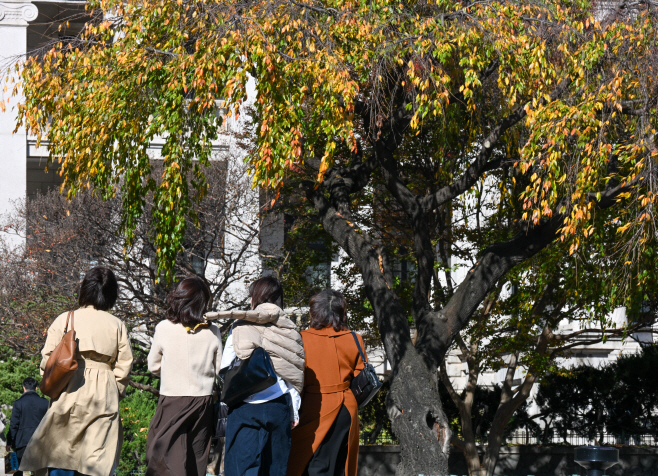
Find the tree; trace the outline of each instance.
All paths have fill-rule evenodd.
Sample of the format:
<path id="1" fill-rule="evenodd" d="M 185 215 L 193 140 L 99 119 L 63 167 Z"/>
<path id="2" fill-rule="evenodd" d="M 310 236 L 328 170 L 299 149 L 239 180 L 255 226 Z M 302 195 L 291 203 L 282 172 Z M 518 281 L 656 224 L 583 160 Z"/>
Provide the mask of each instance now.
<path id="1" fill-rule="evenodd" d="M 131 243 L 146 195 L 154 193 L 153 222 L 159 266 L 169 270 L 182 246 L 187 214 L 208 186 L 201 171 L 221 121 L 216 118 L 218 100 L 234 115 L 247 98 L 247 82 L 255 79 L 257 139 L 249 160 L 256 183 L 280 191 L 303 190 L 317 221 L 356 265 L 393 370 L 387 408 L 403 449 L 398 474 L 445 474 L 451 433 L 438 396 L 436 371 L 457 334 L 466 326 L 484 301 L 513 268 L 561 239 L 571 253 L 588 240 L 601 210 L 612 210 L 619 243 L 627 246 L 618 257 L 622 285 L 644 287 L 646 275 L 635 273 L 635 263 L 655 244 L 653 219 L 656 148 L 656 3 L 649 0 L 611 5 L 584 1 L 530 2 L 462 1 L 362 2 L 257 0 L 202 2 L 103 0 L 88 3 L 90 20 L 78 38 L 43 49 L 20 67 L 25 101 L 19 106 L 19 121 L 39 137 L 49 138 L 51 157 L 60 159 L 67 189 L 72 197 L 90 183 L 107 198 L 122 188 L 122 227 Z M 462 282 L 451 288 L 438 279 L 436 269 L 458 245 L 449 239 L 451 204 L 476 187 L 486 175 L 497 183 L 501 192 L 521 199 L 506 227 L 508 237 L 484 249 Z M 415 273 L 410 316 L 397 294 L 385 237 L 407 237 Z M 146 147 L 155 136 L 165 137 L 163 181 L 152 180 Z M 371 229 L 364 225 L 375 221 L 401 227 L 396 230 Z M 376 205 L 397 212 L 384 218 Z M 426 156 L 420 146 L 430 143 L 434 151 Z M 415 342 L 410 335 L 409 320 L 416 327 Z"/>
<path id="2" fill-rule="evenodd" d="M 120 232 L 120 199 L 103 201 L 90 190 L 69 201 L 57 191 L 30 198 L 18 205 L 12 216 L 6 218 L 6 229 L 25 238 L 24 248 L 3 243 L 4 258 L 0 263 L 0 308 L 3 318 L 0 322 L 0 342 L 20 354 L 35 355 L 41 350 L 48 325 L 59 313 L 76 307 L 78 287 L 82 276 L 91 267 L 101 265 L 114 270 L 121 291 L 113 313 L 125 322 L 132 334 L 133 346 L 148 348 L 155 325 L 162 319 L 166 306 L 167 284 L 158 282 L 159 275 L 154 261 L 156 254 L 152 225 L 147 214 L 141 218 L 132 244 L 126 248 Z M 205 172 L 211 183 L 202 207 L 196 209 L 196 224 L 191 224 L 184 238 L 184 250 L 178 255 L 174 270 L 176 281 L 192 274 L 199 276 L 207 283 L 211 292 L 210 309 L 243 307 L 246 297 L 244 282 L 252 278 L 259 265 L 257 238 L 259 230 L 258 207 L 253 201 L 250 180 L 243 164 L 228 157 L 211 163 Z M 147 197 L 146 207 L 152 207 L 151 197 Z"/>
<path id="3" fill-rule="evenodd" d="M 614 363 L 613 367 L 615 374 L 609 398 L 614 403 L 609 410 L 609 415 L 606 427 L 608 432 L 615 435 L 629 435 L 650 434 L 658 437 L 658 404 L 655 399 L 658 389 L 658 380 L 653 371 L 658 363 L 658 350 L 655 345 L 645 346 L 640 354 L 622 356 Z M 607 386 L 612 382 L 606 382 Z"/>
<path id="4" fill-rule="evenodd" d="M 534 388 L 547 372 L 556 372 L 574 347 L 592 345 L 610 338 L 626 338 L 640 329 L 652 328 L 656 318 L 656 283 L 646 283 L 646 287 L 626 290 L 621 299 L 619 285 L 616 280 L 617 262 L 611 258 L 617 246 L 609 212 L 601 211 L 597 217 L 597 224 L 590 237 L 568 260 L 563 258 L 569 254 L 563 242 L 545 249 L 508 273 L 506 277 L 485 300 L 475 319 L 456 336 L 454 346 L 466 368 L 466 386 L 458 393 L 448 375 L 445 361 L 440 364 L 441 380 L 457 409 L 460 421 L 459 436 L 453 434 L 453 443 L 463 450 L 470 475 L 493 475 L 504 436 L 522 421 L 536 431 L 539 426 L 522 411 Z M 508 218 L 507 210 L 514 207 L 512 203 L 505 207 L 496 206 L 500 200 L 487 186 L 482 186 L 477 197 L 459 216 L 470 216 L 471 225 L 461 233 L 461 257 L 471 266 L 477 261 L 479 251 L 499 239 L 500 222 Z M 506 371 L 501 387 L 494 395 L 484 395 L 477 382 L 485 369 Z M 653 271 L 656 256 L 646 253 L 637 264 L 637 273 L 645 273 L 649 280 L 657 279 Z M 490 421 L 484 426 L 475 411 L 482 406 L 481 397 L 498 397 L 489 406 Z M 613 311 L 622 304 L 627 306 L 628 325 L 619 326 L 611 319 Z M 476 443 L 487 443 L 481 458 Z M 573 330 L 566 331 L 559 326 L 568 321 Z"/>
<path id="5" fill-rule="evenodd" d="M 447 373 L 445 362 L 441 364 L 441 380 L 457 408 L 460 419 L 460 436 L 453 435 L 453 443 L 462 449 L 465 456 L 470 475 L 494 475 L 500 447 L 504 442 L 504 437 L 523 421 L 529 430 L 537 432 L 539 428 L 534 419 L 548 416 L 543 411 L 532 419 L 521 413 L 532 393 L 534 386 L 541 381 L 546 373 L 560 371 L 561 358 L 570 357 L 573 347 L 591 345 L 613 337 L 623 338 L 646 326 L 650 327 L 655 321 L 655 310 L 648 311 L 641 319 L 621 328 L 613 328 L 605 316 L 592 316 L 587 309 L 578 309 L 578 304 L 572 302 L 562 308 L 540 311 L 541 304 L 550 298 L 543 295 L 539 302 L 530 307 L 527 319 L 519 320 L 519 315 L 511 315 L 507 319 L 494 315 L 484 316 L 457 336 L 455 345 L 467 367 L 467 383 L 461 394 L 456 391 Z M 478 384 L 478 378 L 487 367 L 496 370 L 505 369 L 505 377 L 491 407 L 490 426 L 485 429 L 479 424 L 473 405 L 480 406 L 481 390 Z M 559 323 L 570 320 L 575 330 L 560 332 Z M 477 443 L 486 443 L 486 448 L 482 457 L 478 454 Z M 565 422 L 565 426 L 577 431 L 577 427 L 570 427 L 570 422 Z M 596 400 L 597 396 L 593 391 L 591 398 Z"/>

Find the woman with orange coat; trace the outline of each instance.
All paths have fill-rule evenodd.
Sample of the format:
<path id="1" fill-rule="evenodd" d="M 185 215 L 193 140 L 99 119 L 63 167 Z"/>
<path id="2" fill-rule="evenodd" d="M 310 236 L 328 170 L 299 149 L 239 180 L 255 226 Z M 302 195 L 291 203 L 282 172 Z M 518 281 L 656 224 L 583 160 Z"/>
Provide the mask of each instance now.
<path id="1" fill-rule="evenodd" d="M 346 301 L 341 293 L 328 289 L 314 296 L 310 302 L 310 329 L 301 332 L 305 351 L 305 371 L 304 386 L 298 426 L 292 432 L 292 444 L 287 475 L 292 476 L 338 475 L 355 476 L 357 472 L 359 437 L 358 405 L 350 387 L 351 380 L 365 367 L 353 336 L 358 336 L 360 344 L 364 349 L 362 337 L 352 333 L 347 327 Z"/>

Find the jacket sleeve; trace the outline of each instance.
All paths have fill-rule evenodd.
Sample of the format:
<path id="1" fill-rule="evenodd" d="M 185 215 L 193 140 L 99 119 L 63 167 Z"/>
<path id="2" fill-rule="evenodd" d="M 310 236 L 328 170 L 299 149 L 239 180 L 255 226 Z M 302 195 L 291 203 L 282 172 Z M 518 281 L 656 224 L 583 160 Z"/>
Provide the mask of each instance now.
<path id="1" fill-rule="evenodd" d="M 16 438 L 19 428 L 21 413 L 21 405 L 15 402 L 13 406 L 9 429 L 7 437 L 7 445 L 15 449 L 15 442 Z"/>
<path id="2" fill-rule="evenodd" d="M 112 368 L 115 376 L 120 397 L 121 398 L 125 397 L 125 390 L 129 383 L 129 378 L 133 361 L 133 357 L 131 349 L 127 330 L 123 322 L 121 322 L 119 331 L 118 348 L 117 357 Z"/>
<path id="3" fill-rule="evenodd" d="M 242 311 L 238 310 L 209 312 L 203 315 L 209 321 L 221 319 L 227 319 L 244 320 L 256 324 L 265 324 L 275 322 L 280 316 L 285 315 L 280 309 L 276 310 L 258 310 Z"/>
<path id="4" fill-rule="evenodd" d="M 47 333 L 46 341 L 42 350 L 42 359 L 40 365 L 40 374 L 43 376 L 46 364 L 50 356 L 53 351 L 61 341 L 64 334 L 63 324 L 60 315 L 51 325 L 48 330 Z"/>
<path id="5" fill-rule="evenodd" d="M 148 370 L 153 374 L 159 377 L 161 372 L 162 354 L 163 350 L 159 339 L 159 335 L 158 328 L 156 327 L 150 350 L 147 359 Z"/>

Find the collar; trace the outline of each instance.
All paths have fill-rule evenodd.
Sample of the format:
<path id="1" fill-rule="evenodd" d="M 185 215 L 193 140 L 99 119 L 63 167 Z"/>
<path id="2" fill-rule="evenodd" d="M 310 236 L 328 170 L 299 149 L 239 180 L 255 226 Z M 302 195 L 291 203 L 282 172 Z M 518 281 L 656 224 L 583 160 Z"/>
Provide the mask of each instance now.
<path id="1" fill-rule="evenodd" d="M 348 334 L 351 334 L 352 331 L 346 330 L 336 332 L 332 326 L 329 326 L 322 329 L 318 329 L 310 328 L 304 331 L 308 333 L 318 335 L 320 336 L 335 337 Z"/>
<path id="2" fill-rule="evenodd" d="M 22 398 L 27 395 L 31 393 L 33 394 L 37 394 L 36 391 L 37 390 L 28 390 L 26 391 L 22 394 L 20 398 Z"/>
<path id="3" fill-rule="evenodd" d="M 198 329 L 205 328 L 209 327 L 211 325 L 207 322 L 202 322 L 200 323 L 193 327 L 195 328 L 188 327 L 186 326 L 185 328 L 187 332 L 192 334 L 196 332 Z"/>

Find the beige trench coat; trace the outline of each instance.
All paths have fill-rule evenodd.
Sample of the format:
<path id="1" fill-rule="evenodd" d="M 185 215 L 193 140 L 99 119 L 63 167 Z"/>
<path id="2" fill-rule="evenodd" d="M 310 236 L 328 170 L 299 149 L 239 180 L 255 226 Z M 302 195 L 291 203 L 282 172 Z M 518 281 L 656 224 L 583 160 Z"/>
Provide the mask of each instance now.
<path id="1" fill-rule="evenodd" d="M 119 412 L 119 401 L 125 393 L 133 360 L 125 324 L 107 312 L 97 310 L 92 307 L 85 307 L 74 311 L 74 327 L 78 341 L 79 367 L 66 388 L 57 400 L 51 401 L 50 407 L 28 444 L 20 465 L 21 470 L 35 471 L 37 476 L 45 475 L 48 467 L 72 470 L 91 476 L 109 476 L 118 460 L 122 441 L 122 430 Z M 67 312 L 56 318 L 48 331 L 46 342 L 42 352 L 41 371 L 42 375 L 49 356 L 62 339 L 66 323 Z"/>

